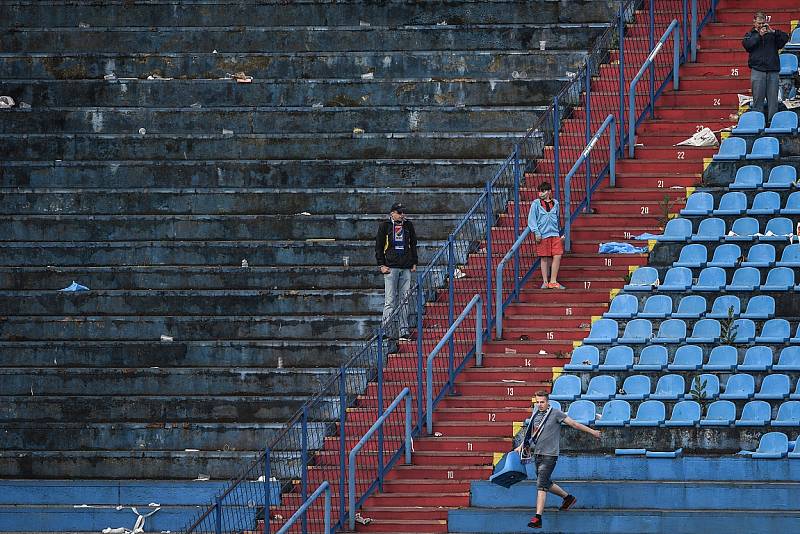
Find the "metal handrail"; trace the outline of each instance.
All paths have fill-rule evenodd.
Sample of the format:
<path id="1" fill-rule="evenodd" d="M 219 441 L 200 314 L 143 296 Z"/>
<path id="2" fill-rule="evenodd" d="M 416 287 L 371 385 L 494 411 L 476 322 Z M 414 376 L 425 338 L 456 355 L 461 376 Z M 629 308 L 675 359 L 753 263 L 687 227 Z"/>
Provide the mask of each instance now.
<path id="1" fill-rule="evenodd" d="M 356 458 L 358 453 L 377 430 L 382 427 L 388 416 L 392 414 L 404 398 L 406 399 L 405 438 L 405 464 L 411 464 L 412 440 L 412 395 L 409 388 L 405 387 L 392 402 L 384 413 L 380 416 L 349 453 L 349 471 L 348 490 L 349 512 L 349 526 L 351 531 L 355 529 L 355 517 L 356 501 L 355 492 L 356 470 Z M 383 466 L 379 465 L 379 479 L 383 477 Z"/>
<path id="2" fill-rule="evenodd" d="M 317 489 L 302 505 L 277 532 L 277 534 L 286 534 L 291 526 L 304 515 L 307 510 L 324 491 L 325 496 L 324 509 L 324 533 L 327 534 L 331 532 L 331 490 L 328 481 L 323 481 Z"/>
<path id="3" fill-rule="evenodd" d="M 628 134 L 629 152 L 629 157 L 633 159 L 635 148 L 635 130 L 638 118 L 635 115 L 635 106 L 636 86 L 648 67 L 652 66 L 654 59 L 658 54 L 662 48 L 670 34 L 674 33 L 673 40 L 674 44 L 673 49 L 673 87 L 675 91 L 679 89 L 680 42 L 680 28 L 677 19 L 673 19 L 667 29 L 642 65 L 637 74 L 630 83 L 629 90 L 629 108 L 628 112 L 629 128 Z"/>
<path id="4" fill-rule="evenodd" d="M 496 306 L 495 327 L 495 335 L 496 339 L 502 339 L 503 305 L 503 280 L 502 273 L 505 265 L 514 255 L 531 232 L 530 227 L 526 226 L 525 230 L 522 232 L 513 245 L 505 255 L 496 268 L 496 277 L 495 302 Z"/>
<path id="5" fill-rule="evenodd" d="M 433 359 L 453 336 L 457 328 L 466 318 L 469 313 L 473 308 L 477 308 L 475 322 L 475 344 L 476 364 L 478 367 L 482 366 L 482 344 L 483 340 L 482 323 L 482 300 L 480 294 L 473 295 L 473 297 L 445 334 L 427 357 L 426 368 L 426 418 L 427 432 L 429 435 L 433 433 L 432 424 L 433 400 L 432 386 L 433 378 L 432 364 Z M 452 381 L 453 377 L 451 375 L 448 380 Z"/>

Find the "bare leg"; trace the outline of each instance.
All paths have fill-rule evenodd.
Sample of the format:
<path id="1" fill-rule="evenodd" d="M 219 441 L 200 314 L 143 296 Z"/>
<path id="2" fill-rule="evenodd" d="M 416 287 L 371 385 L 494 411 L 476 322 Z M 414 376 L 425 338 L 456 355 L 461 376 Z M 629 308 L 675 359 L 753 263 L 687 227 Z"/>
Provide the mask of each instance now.
<path id="1" fill-rule="evenodd" d="M 549 283 L 551 267 L 552 257 L 547 257 L 543 256 L 540 261 L 542 274 L 543 278 L 543 283 L 545 284 Z"/>
<path id="2" fill-rule="evenodd" d="M 557 283 L 557 279 L 561 261 L 562 255 L 557 255 L 552 258 L 552 266 L 550 274 L 550 283 L 554 284 Z"/>
<path id="3" fill-rule="evenodd" d="M 543 490 L 538 490 L 537 495 L 536 514 L 541 515 L 544 509 L 547 492 Z"/>
<path id="4" fill-rule="evenodd" d="M 550 487 L 549 491 L 554 494 L 562 498 L 565 498 L 568 494 L 568 493 L 555 483 Z"/>

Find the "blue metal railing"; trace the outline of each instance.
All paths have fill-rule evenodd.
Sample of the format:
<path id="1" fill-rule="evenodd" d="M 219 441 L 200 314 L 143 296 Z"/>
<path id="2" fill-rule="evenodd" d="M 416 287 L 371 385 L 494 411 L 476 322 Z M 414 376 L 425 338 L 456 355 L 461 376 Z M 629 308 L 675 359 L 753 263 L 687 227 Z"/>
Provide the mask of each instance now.
<path id="1" fill-rule="evenodd" d="M 311 506 L 318 499 L 320 495 L 324 493 L 324 533 L 330 532 L 331 526 L 331 491 L 329 483 L 324 480 L 314 493 L 313 493 L 278 531 L 277 534 L 284 534 L 288 533 L 290 528 L 297 520 L 306 515 L 306 512 Z"/>
<path id="2" fill-rule="evenodd" d="M 495 278 L 497 280 L 496 287 L 496 308 L 501 311 L 504 307 L 503 298 L 503 272 L 505 264 L 513 257 L 516 257 L 519 250 L 531 232 L 531 228 L 526 226 L 525 230 L 521 234 L 497 266 Z M 495 339 L 502 339 L 502 333 L 503 313 L 497 313 L 495 317 Z"/>

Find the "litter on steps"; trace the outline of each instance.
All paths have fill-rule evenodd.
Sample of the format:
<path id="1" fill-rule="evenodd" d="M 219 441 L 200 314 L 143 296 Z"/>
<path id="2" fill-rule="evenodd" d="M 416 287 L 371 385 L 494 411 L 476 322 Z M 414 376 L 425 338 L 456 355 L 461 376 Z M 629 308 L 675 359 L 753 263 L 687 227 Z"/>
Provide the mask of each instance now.
<path id="1" fill-rule="evenodd" d="M 15 102 L 13 98 L 9 96 L 0 96 L 0 109 L 8 109 L 12 108 L 15 104 Z"/>
<path id="2" fill-rule="evenodd" d="M 76 292 L 89 291 L 89 288 L 74 281 L 70 285 L 66 287 L 59 290 L 59 291 L 64 292 Z"/>
<path id="3" fill-rule="evenodd" d="M 136 507 L 131 507 L 130 510 L 138 516 L 132 530 L 123 527 L 113 528 L 109 527 L 102 530 L 102 534 L 139 534 L 144 532 L 145 520 L 160 510 L 160 504 L 156 503 L 150 503 L 148 507 L 154 507 L 155 509 L 148 513 L 144 514 L 139 513 Z M 118 507 L 117 510 L 121 510 L 125 507 Z"/>
<path id="4" fill-rule="evenodd" d="M 676 144 L 675 146 L 684 146 L 707 147 L 717 146 L 719 143 L 713 131 L 709 127 L 704 127 L 689 138 Z"/>

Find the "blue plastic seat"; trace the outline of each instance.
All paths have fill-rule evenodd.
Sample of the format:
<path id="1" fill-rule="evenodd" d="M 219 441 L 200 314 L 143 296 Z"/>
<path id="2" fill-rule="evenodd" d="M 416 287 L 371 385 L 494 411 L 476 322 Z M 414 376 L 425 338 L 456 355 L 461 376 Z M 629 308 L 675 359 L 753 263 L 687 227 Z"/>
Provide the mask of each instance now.
<path id="1" fill-rule="evenodd" d="M 649 427 L 663 425 L 665 421 L 666 411 L 664 403 L 657 400 L 646 400 L 639 405 L 635 419 L 630 420 L 629 425 L 634 426 Z"/>
<path id="2" fill-rule="evenodd" d="M 760 187 L 763 182 L 763 169 L 756 165 L 747 165 L 738 169 L 733 183 L 729 184 L 729 189 L 734 190 L 754 190 Z"/>
<path id="3" fill-rule="evenodd" d="M 769 136 L 757 138 L 754 142 L 750 153 L 746 155 L 746 160 L 771 160 L 778 157 L 780 150 L 779 142 L 777 138 Z"/>
<path id="4" fill-rule="evenodd" d="M 779 213 L 782 215 L 800 215 L 800 191 L 793 191 L 789 196 L 784 206 Z"/>
<path id="5" fill-rule="evenodd" d="M 617 390 L 617 382 L 615 377 L 607 375 L 598 375 L 591 378 L 586 392 L 580 397 L 585 400 L 607 400 L 613 397 Z"/>
<path id="6" fill-rule="evenodd" d="M 755 338 L 755 343 L 776 344 L 783 344 L 789 341 L 791 337 L 791 328 L 789 323 L 787 320 L 779 318 L 775 318 L 767 321 L 762 328 L 761 334 Z"/>
<path id="7" fill-rule="evenodd" d="M 726 291 L 752 291 L 760 286 L 761 276 L 758 269 L 751 267 L 743 267 L 735 270 L 731 283 L 725 286 Z"/>
<path id="8" fill-rule="evenodd" d="M 755 111 L 749 111 L 742 114 L 739 118 L 738 124 L 732 129 L 731 133 L 735 135 L 749 135 L 761 133 L 765 128 L 765 118 L 763 113 Z"/>
<path id="9" fill-rule="evenodd" d="M 791 390 L 791 382 L 788 375 L 776 373 L 766 375 L 762 381 L 760 390 L 754 395 L 754 399 L 775 400 L 785 399 L 789 397 Z"/>
<path id="10" fill-rule="evenodd" d="M 602 415 L 599 419 L 595 420 L 595 426 L 624 426 L 630 421 L 631 415 L 631 408 L 629 403 L 625 400 L 614 399 L 606 403 L 603 407 Z"/>
<path id="11" fill-rule="evenodd" d="M 731 227 L 731 233 L 734 235 L 726 235 L 724 238 L 726 242 L 749 242 L 755 240 L 755 234 L 759 234 L 759 223 L 755 218 L 749 217 L 742 217 L 734 221 Z"/>
<path id="12" fill-rule="evenodd" d="M 725 392 L 720 394 L 720 399 L 735 400 L 748 400 L 754 395 L 755 389 L 755 384 L 753 376 L 749 374 L 734 374 L 729 377 L 726 384 Z"/>
<path id="13" fill-rule="evenodd" d="M 686 343 L 715 343 L 719 341 L 721 334 L 721 326 L 719 321 L 715 319 L 705 318 L 696 322 L 693 328 L 691 336 L 686 339 Z"/>
<path id="14" fill-rule="evenodd" d="M 712 194 L 705 192 L 694 192 L 688 198 L 685 207 L 681 210 L 680 215 L 683 216 L 703 216 L 708 215 L 714 210 L 714 200 Z"/>
<path id="15" fill-rule="evenodd" d="M 690 220 L 683 218 L 675 218 L 668 221 L 665 227 L 664 234 L 654 238 L 660 242 L 686 242 L 692 234 L 692 225 Z"/>
<path id="16" fill-rule="evenodd" d="M 665 422 L 665 426 L 670 427 L 680 427 L 695 426 L 699 422 L 701 415 L 701 409 L 699 403 L 692 400 L 684 400 L 675 404 L 670 419 Z"/>
<path id="17" fill-rule="evenodd" d="M 776 266 L 783 267 L 791 267 L 793 268 L 800 267 L 800 244 L 790 244 L 785 247 L 783 251 L 780 259 L 776 264 Z"/>
<path id="18" fill-rule="evenodd" d="M 634 356 L 632 347 L 624 345 L 619 345 L 610 348 L 607 352 L 604 363 L 599 366 L 599 371 L 626 371 L 632 369 Z"/>
<path id="19" fill-rule="evenodd" d="M 547 399 L 549 400 L 549 404 L 555 409 L 562 411 L 561 403 L 559 401 L 555 401 L 552 399 Z M 526 419 L 525 424 L 528 424 L 530 419 L 528 419 L 530 418 Z"/>
<path id="20" fill-rule="evenodd" d="M 748 252 L 747 260 L 740 263 L 742 267 L 771 267 L 775 264 L 776 256 L 776 252 L 773 245 L 765 243 L 758 243 L 760 244 L 753 245 Z"/>
<path id="21" fill-rule="evenodd" d="M 795 167 L 787 165 L 780 165 L 775 167 L 771 170 L 767 181 L 763 185 L 764 189 L 789 189 L 795 182 L 797 178 L 797 172 Z M 788 113 L 795 117 L 795 122 L 797 119 L 797 115 L 793 112 L 779 112 L 782 113 Z"/>
<path id="22" fill-rule="evenodd" d="M 685 345 L 678 348 L 673 359 L 673 361 L 668 367 L 668 371 L 690 371 L 699 369 L 703 362 L 703 351 L 698 345 Z"/>
<path id="23" fill-rule="evenodd" d="M 763 291 L 788 291 L 793 289 L 795 285 L 795 278 L 793 269 L 786 267 L 776 267 L 768 271 L 767 278 L 764 284 L 759 288 Z"/>
<path id="24" fill-rule="evenodd" d="M 557 378 L 553 384 L 552 390 L 549 396 L 550 399 L 560 401 L 571 401 L 577 398 L 581 393 L 581 382 L 579 377 L 574 375 L 562 375 Z"/>
<path id="25" fill-rule="evenodd" d="M 669 296 L 663 295 L 653 295 L 648 297 L 644 304 L 643 309 L 636 317 L 641 318 L 650 319 L 655 318 L 665 318 L 671 315 L 672 311 L 672 300 Z"/>
<path id="26" fill-rule="evenodd" d="M 619 342 L 625 344 L 641 344 L 648 343 L 652 337 L 652 324 L 650 320 L 644 319 L 635 319 L 627 322 L 623 335 L 619 338 Z"/>
<path id="27" fill-rule="evenodd" d="M 771 426 L 781 427 L 784 426 L 800 426 L 800 401 L 786 401 L 779 406 L 775 419 L 771 421 Z M 797 444 L 794 448 L 797 449 Z"/>
<path id="28" fill-rule="evenodd" d="M 779 54 L 780 65 L 780 69 L 779 76 L 795 76 L 798 72 L 798 59 L 797 55 L 787 53 Z"/>
<path id="29" fill-rule="evenodd" d="M 597 347 L 589 345 L 582 345 L 573 349 L 570 362 L 564 366 L 564 371 L 591 371 L 597 368 L 599 364 L 599 351 Z"/>
<path id="30" fill-rule="evenodd" d="M 772 215 L 778 213 L 781 208 L 781 202 L 779 194 L 774 191 L 762 191 L 756 195 L 751 206 L 747 211 L 747 215 Z"/>
<path id="31" fill-rule="evenodd" d="M 630 282 L 624 286 L 624 291 L 650 291 L 654 286 L 658 284 L 659 277 L 658 272 L 654 267 L 640 267 L 633 272 Z"/>
<path id="32" fill-rule="evenodd" d="M 766 235 L 759 237 L 759 241 L 771 241 L 786 242 L 787 236 L 794 235 L 795 227 L 791 220 L 785 217 L 777 217 L 769 220 L 764 231 L 764 235 L 770 232 L 775 235 Z"/>
<path id="33" fill-rule="evenodd" d="M 681 250 L 678 261 L 672 263 L 676 267 L 698 268 L 704 266 L 707 261 L 708 252 L 704 244 L 690 244 L 683 247 Z"/>
<path id="34" fill-rule="evenodd" d="M 800 27 L 795 28 L 790 37 L 790 41 L 785 45 L 784 50 L 788 51 L 792 50 L 796 51 L 800 51 Z"/>
<path id="35" fill-rule="evenodd" d="M 743 426 L 765 426 L 771 419 L 771 408 L 770 404 L 762 400 L 755 400 L 746 403 L 742 411 L 741 417 L 733 424 L 738 427 Z"/>
<path id="36" fill-rule="evenodd" d="M 775 301 L 773 297 L 768 295 L 757 295 L 750 298 L 747 303 L 747 307 L 745 312 L 741 314 L 741 318 L 754 319 L 767 319 L 772 318 L 775 314 Z"/>
<path id="37" fill-rule="evenodd" d="M 777 459 L 787 457 L 789 445 L 788 437 L 784 434 L 780 432 L 769 432 L 761 436 L 757 450 L 748 456 L 757 459 Z"/>
<path id="38" fill-rule="evenodd" d="M 584 344 L 609 344 L 615 342 L 618 336 L 618 322 L 612 319 L 599 319 L 593 323 L 588 337 L 584 339 Z"/>
<path id="39" fill-rule="evenodd" d="M 604 313 L 602 317 L 613 319 L 627 319 L 636 315 L 638 311 L 638 300 L 635 296 L 627 294 L 618 294 L 611 302 L 608 312 Z"/>
<path id="40" fill-rule="evenodd" d="M 710 371 L 732 371 L 736 366 L 738 362 L 738 352 L 735 347 L 728 345 L 720 345 L 714 347 L 711 351 L 707 363 L 703 366 L 703 370 Z"/>
<path id="41" fill-rule="evenodd" d="M 741 305 L 739 297 L 735 295 L 721 295 L 714 300 L 711 311 L 706 316 L 707 318 L 718 319 L 726 319 L 730 316 L 737 318 L 741 312 Z"/>
<path id="42" fill-rule="evenodd" d="M 773 371 L 800 371 L 800 347 L 796 346 L 789 346 L 782 349 L 777 363 L 772 368 Z"/>
<path id="43" fill-rule="evenodd" d="M 690 391 L 694 388 L 701 392 L 700 398 L 709 400 L 718 398 L 720 391 L 720 384 L 719 377 L 715 374 L 706 373 L 695 377 L 689 385 L 690 390 L 685 396 L 685 398 L 690 399 L 694 398 L 694 394 Z"/>
<path id="44" fill-rule="evenodd" d="M 711 261 L 707 262 L 706 266 L 712 266 L 726 268 L 730 268 L 735 267 L 739 259 L 742 255 L 740 246 L 735 244 L 726 243 L 718 246 L 715 250 Z"/>
<path id="45" fill-rule="evenodd" d="M 718 292 L 722 290 L 726 284 L 726 273 L 724 269 L 719 267 L 706 267 L 700 272 L 697 283 L 691 286 L 691 290 L 694 292 Z"/>
<path id="46" fill-rule="evenodd" d="M 796 388 L 794 393 L 791 394 L 789 398 L 793 400 L 800 400 L 800 380 L 798 380 Z"/>
<path id="47" fill-rule="evenodd" d="M 640 353 L 638 362 L 634 365 L 633 370 L 636 371 L 659 371 L 664 369 L 668 362 L 668 352 L 665 346 L 658 345 L 650 345 L 643 348 Z"/>
<path id="48" fill-rule="evenodd" d="M 665 275 L 663 283 L 658 286 L 658 291 L 663 292 L 668 292 L 685 291 L 692 285 L 692 274 L 690 269 L 683 267 L 671 267 Z"/>
<path id="49" fill-rule="evenodd" d="M 792 111 L 778 111 L 773 117 L 768 128 L 765 129 L 765 133 L 770 135 L 779 134 L 795 134 L 798 130 L 798 115 Z"/>
<path id="50" fill-rule="evenodd" d="M 659 327 L 657 334 L 652 340 L 653 343 L 662 344 L 671 344 L 682 343 L 686 338 L 686 323 L 680 319 L 669 319 L 662 322 Z"/>
<path id="51" fill-rule="evenodd" d="M 746 212 L 747 206 L 747 198 L 744 193 L 737 191 L 732 191 L 724 194 L 721 199 L 718 208 L 712 211 L 714 216 L 723 215 L 740 215 Z"/>
<path id="52" fill-rule="evenodd" d="M 685 381 L 683 376 L 675 374 L 668 374 L 660 377 L 657 383 L 655 391 L 650 397 L 651 399 L 658 400 L 675 400 L 683 398 L 685 390 Z"/>
<path id="53" fill-rule="evenodd" d="M 735 320 L 732 326 L 735 332 L 733 343 L 738 344 L 752 344 L 756 335 L 756 329 L 755 324 L 752 320 L 739 318 Z"/>
<path id="54" fill-rule="evenodd" d="M 590 425 L 595 422 L 596 414 L 596 407 L 594 402 L 586 400 L 578 400 L 571 403 L 568 408 L 567 415 L 574 420 L 585 425 Z"/>
<path id="55" fill-rule="evenodd" d="M 739 371 L 754 372 L 766 371 L 769 370 L 773 362 L 773 350 L 765 345 L 749 347 L 744 356 L 743 362 L 737 366 Z"/>
<path id="56" fill-rule="evenodd" d="M 700 426 L 730 426 L 734 421 L 736 417 L 736 407 L 733 402 L 725 400 L 718 400 L 711 403 L 707 409 L 706 416 L 698 422 Z"/>
<path id="57" fill-rule="evenodd" d="M 650 395 L 651 387 L 651 381 L 649 377 L 644 375 L 629 375 L 623 383 L 622 390 L 624 393 L 617 392 L 616 398 L 630 400 L 641 400 L 645 399 Z"/>
<path id="58" fill-rule="evenodd" d="M 707 304 L 705 297 L 698 295 L 689 295 L 681 298 L 678 305 L 677 311 L 672 314 L 672 318 L 691 319 L 699 318 L 706 312 Z"/>
<path id="59" fill-rule="evenodd" d="M 719 161 L 740 160 L 745 156 L 747 149 L 745 140 L 737 137 L 728 137 L 722 141 L 718 153 L 713 156 L 714 160 Z"/>
<path id="60" fill-rule="evenodd" d="M 725 222 L 721 219 L 712 217 L 704 219 L 700 222 L 697 233 L 692 235 L 690 239 L 691 242 L 718 242 L 725 236 Z"/>

